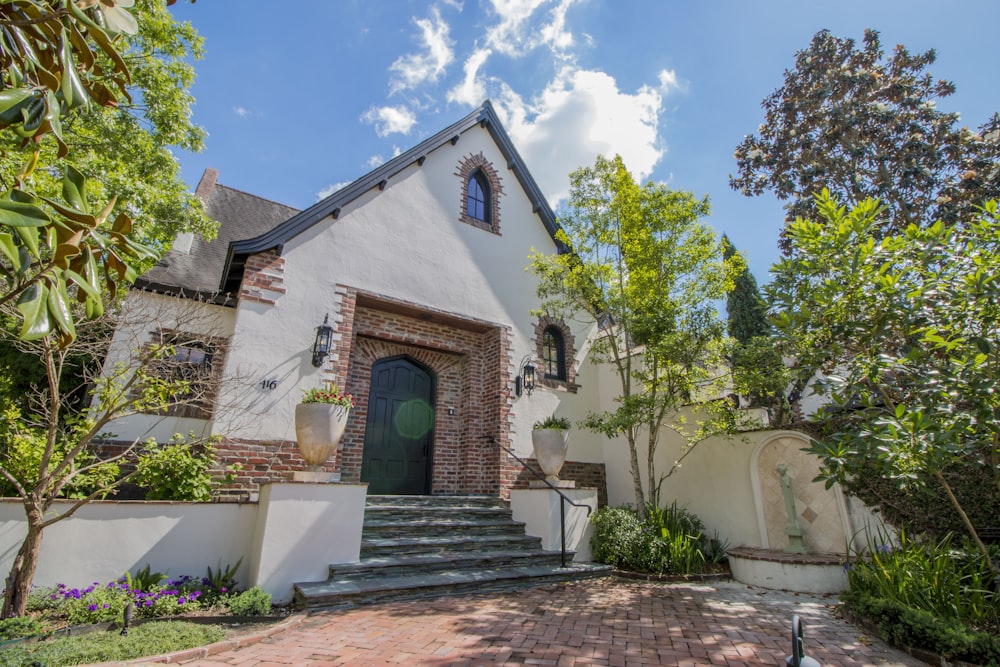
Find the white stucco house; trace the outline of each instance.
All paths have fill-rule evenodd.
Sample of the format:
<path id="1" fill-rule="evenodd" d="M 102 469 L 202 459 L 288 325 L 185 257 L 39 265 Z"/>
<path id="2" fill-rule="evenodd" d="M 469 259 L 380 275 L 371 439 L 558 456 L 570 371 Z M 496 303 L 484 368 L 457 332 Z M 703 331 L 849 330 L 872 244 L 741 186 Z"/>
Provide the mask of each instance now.
<path id="1" fill-rule="evenodd" d="M 537 305 L 533 276 L 525 270 L 531 250 L 557 252 L 555 216 L 488 102 L 469 115 L 307 209 L 299 211 L 223 185 L 216 170 L 207 169 L 196 191 L 220 226 L 218 238 L 210 242 L 183 234 L 160 263 L 137 281 L 130 297 L 132 323 L 121 331 L 108 361 L 127 360 L 136 344 L 131 333 L 173 343 L 195 374 L 214 378 L 219 384 L 201 404 L 168 415 L 136 416 L 113 425 L 119 440 L 190 432 L 221 434 L 220 460 L 244 466 L 229 494 L 254 498 L 261 483 L 285 480 L 302 465 L 294 445 L 293 412 L 304 390 L 332 381 L 356 398 L 341 450 L 326 467 L 346 482 L 366 481 L 370 493 L 507 495 L 508 489 L 528 482 L 522 466 L 496 446 L 495 440 L 530 458 L 532 423 L 554 412 L 574 420 L 599 407 L 597 370 L 586 362 L 588 326 L 530 314 Z M 605 493 L 604 452 L 598 436 L 574 430 L 570 455 L 562 476 Z M 518 393 L 518 377 L 529 363 L 537 368 L 535 391 Z M 330 353 L 313 355 L 319 327 L 329 327 Z M 185 326 L 200 331 L 180 331 L 171 313 L 186 310 Z"/>
<path id="2" fill-rule="evenodd" d="M 182 234 L 159 263 L 134 283 L 108 353 L 107 367 L 136 364 L 136 349 L 167 342 L 175 352 L 172 368 L 207 389 L 198 400 L 160 414 L 139 414 L 110 424 L 108 446 L 153 438 L 165 443 L 176 433 L 217 434 L 219 465 L 241 464 L 235 481 L 221 488 L 220 502 L 193 508 L 174 503 L 95 503 L 48 530 L 37 582 L 44 585 L 70 578 L 91 581 L 147 565 L 174 572 L 196 571 L 206 563 L 243 561 L 242 578 L 288 600 L 293 582 L 323 580 L 329 564 L 358 560 L 366 495 L 488 496 L 512 501 L 514 516 L 549 549 L 558 550 L 559 502 L 542 489 L 525 489 L 533 478 L 519 459 L 533 467 L 532 424 L 552 414 L 577 422 L 591 412 L 613 409 L 617 382 L 610 369 L 589 362 L 593 325 L 531 313 L 539 307 L 535 278 L 526 268 L 530 252 L 560 253 L 556 218 L 488 101 L 471 113 L 302 212 L 222 184 L 216 170 L 206 169 L 196 192 L 220 227 L 215 240 Z M 809 438 L 792 431 L 759 431 L 700 444 L 665 485 L 663 501 L 685 506 L 732 547 L 780 550 L 787 546 L 785 506 L 775 469 L 779 464 L 794 477 L 795 504 L 807 547 L 813 553 L 842 552 L 866 519 L 862 506 L 814 481 L 819 461 L 803 452 Z M 324 468 L 340 485 L 289 483 L 305 465 L 295 445 L 294 412 L 303 392 L 332 382 L 355 398 L 340 448 Z M 619 505 L 634 500 L 625 442 L 573 428 L 561 477 L 588 503 Z M 22 510 L 14 500 L 0 502 L 0 565 L 8 564 L 25 529 Z M 661 438 L 655 466 L 665 472 L 681 457 L 684 440 L 667 428 Z M 573 548 L 586 549 L 587 515 L 577 512 Z M 534 387 L 525 387 L 525 366 L 534 366 Z M 73 572 L 66 573 L 67 552 L 74 553 Z M 766 571 L 747 576 L 755 582 L 772 576 Z M 116 542 L 113 555 L 102 547 Z"/>

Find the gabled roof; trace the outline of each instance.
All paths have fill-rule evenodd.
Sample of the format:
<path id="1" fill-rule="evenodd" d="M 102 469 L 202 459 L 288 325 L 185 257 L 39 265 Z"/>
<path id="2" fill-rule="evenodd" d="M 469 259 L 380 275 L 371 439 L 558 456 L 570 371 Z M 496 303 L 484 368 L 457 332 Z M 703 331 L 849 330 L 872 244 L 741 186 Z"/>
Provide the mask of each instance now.
<path id="1" fill-rule="evenodd" d="M 231 305 L 235 303 L 236 294 L 219 293 L 219 279 L 226 261 L 229 245 L 237 240 L 261 234 L 277 226 L 299 211 L 294 208 L 271 201 L 216 183 L 218 171 L 207 168 L 196 193 L 203 201 L 207 216 L 219 222 L 217 238 L 209 242 L 196 235 L 191 241 L 190 249 L 186 251 L 179 248 L 184 244 L 175 241 L 174 247 L 151 269 L 135 281 L 135 287 L 144 290 L 203 299 L 216 303 Z"/>
<path id="2" fill-rule="evenodd" d="M 446 144 L 454 145 L 459 141 L 462 133 L 478 125 L 486 128 L 506 159 L 508 169 L 513 171 L 518 181 L 532 203 L 534 212 L 539 215 L 547 231 L 554 238 L 558 228 L 554 214 L 500 122 L 491 103 L 487 101 L 475 111 L 312 206 L 255 236 L 233 241 L 229 244 L 221 280 L 217 287 L 222 292 L 233 292 L 239 288 L 245 262 L 249 255 L 277 248 L 280 254 L 285 243 L 329 216 L 336 218 L 343 207 L 375 187 L 384 188 L 390 179 L 414 163 L 422 165 L 428 154 Z"/>

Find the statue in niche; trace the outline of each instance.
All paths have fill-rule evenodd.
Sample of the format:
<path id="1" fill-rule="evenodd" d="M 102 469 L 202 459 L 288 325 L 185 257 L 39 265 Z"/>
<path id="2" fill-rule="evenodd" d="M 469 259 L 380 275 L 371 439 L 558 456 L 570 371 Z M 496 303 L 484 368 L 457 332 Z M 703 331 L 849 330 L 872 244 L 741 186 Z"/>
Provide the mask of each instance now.
<path id="1" fill-rule="evenodd" d="M 789 544 L 785 551 L 791 553 L 806 553 L 805 547 L 802 540 L 803 532 L 798 521 L 792 485 L 793 481 L 788 472 L 786 464 L 777 464 L 776 469 L 779 476 L 779 481 L 783 495 L 786 514 L 786 521 L 785 532 L 789 539 Z"/>

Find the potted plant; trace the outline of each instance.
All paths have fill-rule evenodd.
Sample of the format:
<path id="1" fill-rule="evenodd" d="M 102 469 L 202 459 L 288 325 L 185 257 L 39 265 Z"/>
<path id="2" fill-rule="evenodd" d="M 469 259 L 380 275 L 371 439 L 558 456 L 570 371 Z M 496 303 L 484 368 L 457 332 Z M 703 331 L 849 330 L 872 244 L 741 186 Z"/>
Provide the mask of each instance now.
<path id="1" fill-rule="evenodd" d="M 546 480 L 554 484 L 559 482 L 558 474 L 565 460 L 567 452 L 570 423 L 567 418 L 552 415 L 535 423 L 532 432 L 532 442 L 536 459 L 546 476 Z"/>
<path id="2" fill-rule="evenodd" d="M 350 393 L 341 393 L 339 387 L 334 383 L 327 382 L 324 387 L 306 390 L 300 403 L 295 408 L 295 428 L 298 448 L 306 464 L 306 471 L 318 471 L 334 452 L 343 435 L 350 409 L 354 407 L 354 399 Z"/>

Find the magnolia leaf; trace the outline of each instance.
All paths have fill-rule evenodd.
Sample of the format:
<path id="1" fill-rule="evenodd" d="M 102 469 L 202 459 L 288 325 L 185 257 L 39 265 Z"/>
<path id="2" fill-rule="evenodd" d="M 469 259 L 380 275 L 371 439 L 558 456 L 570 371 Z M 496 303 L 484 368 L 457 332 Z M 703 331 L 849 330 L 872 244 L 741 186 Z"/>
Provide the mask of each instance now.
<path id="1" fill-rule="evenodd" d="M 5 127 L 19 122 L 23 119 L 22 110 L 35 93 L 31 88 L 10 88 L 0 92 L 0 127 Z"/>
<path id="2" fill-rule="evenodd" d="M 48 291 L 48 310 L 60 333 L 59 340 L 60 347 L 64 347 L 75 339 L 76 333 L 70 306 L 70 302 L 65 281 L 60 277 L 55 285 L 51 286 Z"/>
<path id="3" fill-rule="evenodd" d="M 61 269 L 68 268 L 70 259 L 81 253 L 80 242 L 82 239 L 82 232 L 78 231 L 68 242 L 59 244 L 56 249 L 53 259 L 53 263 Z"/>
<path id="4" fill-rule="evenodd" d="M 17 246 L 11 234 L 7 232 L 0 232 L 0 250 L 11 263 L 15 271 L 19 271 L 21 267 L 20 257 Z"/>
<path id="5" fill-rule="evenodd" d="M 71 165 L 67 165 L 62 182 L 63 190 L 62 189 L 63 199 L 79 212 L 85 213 L 89 213 L 90 211 L 86 193 L 87 180 L 84 175 Z"/>
<path id="6" fill-rule="evenodd" d="M 114 206 L 117 200 L 117 195 L 115 195 L 110 200 L 96 217 L 99 225 L 105 222 L 111 213 Z"/>
<path id="7" fill-rule="evenodd" d="M 50 223 L 51 219 L 45 211 L 34 205 L 25 203 L 7 200 L 0 200 L 0 224 L 17 227 L 37 227 L 44 226 Z"/>
<path id="8" fill-rule="evenodd" d="M 40 257 L 39 248 L 39 232 L 37 227 L 18 227 L 17 234 L 21 241 L 23 247 L 34 257 Z"/>
<path id="9" fill-rule="evenodd" d="M 133 223 L 132 219 L 127 215 L 121 212 L 117 217 L 112 227 L 112 231 L 119 234 L 126 235 L 131 234 Z"/>
<path id="10" fill-rule="evenodd" d="M 61 37 L 63 71 L 61 77 L 60 93 L 66 106 L 71 109 L 87 105 L 89 101 L 89 97 L 77 74 L 74 59 L 74 52 L 72 44 L 64 28 Z"/>
<path id="11" fill-rule="evenodd" d="M 23 322 L 19 337 L 28 341 L 43 338 L 51 332 L 52 328 L 47 305 L 49 286 L 43 281 L 36 281 L 25 290 L 18 300 L 17 307 L 23 318 Z"/>
<path id="12" fill-rule="evenodd" d="M 44 201 L 54 208 L 60 214 L 72 222 L 82 225 L 88 229 L 94 229 L 97 225 L 97 219 L 92 215 L 80 212 L 71 208 L 65 206 L 55 200 L 45 198 Z"/>

